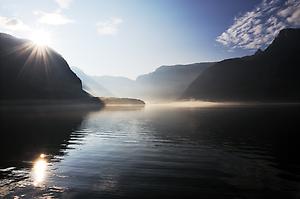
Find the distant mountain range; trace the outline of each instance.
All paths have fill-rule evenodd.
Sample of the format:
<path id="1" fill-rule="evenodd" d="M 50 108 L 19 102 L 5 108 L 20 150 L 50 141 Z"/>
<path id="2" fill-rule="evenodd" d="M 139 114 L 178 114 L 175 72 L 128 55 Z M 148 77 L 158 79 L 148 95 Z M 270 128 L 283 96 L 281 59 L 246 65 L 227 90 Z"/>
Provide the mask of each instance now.
<path id="1" fill-rule="evenodd" d="M 229 59 L 221 61 L 208 68 L 194 80 L 181 97 L 181 99 L 195 99 L 215 101 L 300 101 L 300 95 L 300 29 L 285 29 L 280 31 L 279 35 L 274 40 L 264 51 L 259 50 L 253 55 L 240 58 Z"/>
<path id="2" fill-rule="evenodd" d="M 73 71 L 83 80 L 83 85 L 87 84 L 87 87 L 91 87 L 91 80 L 94 86 L 94 81 L 95 81 L 104 88 L 108 90 L 113 96 L 122 97 L 126 97 L 141 98 L 148 101 L 170 101 L 174 100 L 182 95 L 184 91 L 190 84 L 194 80 L 202 73 L 205 69 L 214 64 L 213 62 L 211 63 L 199 63 L 184 65 L 162 66 L 158 68 L 153 72 L 139 76 L 134 80 L 125 77 L 115 76 L 89 76 L 76 69 Z M 106 94 L 100 96 L 110 96 L 112 95 Z M 101 88 L 101 92 L 103 93 Z"/>
<path id="3" fill-rule="evenodd" d="M 83 89 L 94 96 L 114 96 L 113 94 L 96 81 L 93 77 L 86 74 L 80 69 L 77 67 L 72 66 L 71 68 L 74 73 L 81 79 L 82 83 L 82 85 Z"/>
<path id="4" fill-rule="evenodd" d="M 81 80 L 72 71 L 63 57 L 49 47 L 40 47 L 27 40 L 19 39 L 4 33 L 0 33 L 0 87 L 1 93 L 0 97 L 1 101 L 7 101 L 11 102 L 16 100 L 20 101 L 29 100 L 75 100 L 83 102 L 96 102 L 97 100 L 93 98 L 86 92 L 82 90 Z"/>
<path id="5" fill-rule="evenodd" d="M 125 77 L 117 76 L 91 76 L 95 81 L 107 89 L 113 96 L 120 97 L 139 97 L 137 94 L 139 87 L 137 83 L 135 81 Z"/>
<path id="6" fill-rule="evenodd" d="M 209 67 L 214 64 L 213 62 L 211 63 L 199 63 L 184 65 L 162 66 L 158 68 L 153 72 L 148 74 L 142 75 L 137 77 L 136 82 L 142 87 L 139 92 L 140 96 L 142 96 L 147 99 L 154 101 L 174 100 L 183 94 L 185 90 L 203 71 Z"/>

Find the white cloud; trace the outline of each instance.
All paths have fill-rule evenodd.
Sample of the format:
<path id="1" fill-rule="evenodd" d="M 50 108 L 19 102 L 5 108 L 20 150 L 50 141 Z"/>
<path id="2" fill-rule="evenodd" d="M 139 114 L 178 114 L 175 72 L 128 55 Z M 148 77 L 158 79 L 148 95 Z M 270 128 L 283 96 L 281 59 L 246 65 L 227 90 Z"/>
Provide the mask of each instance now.
<path id="1" fill-rule="evenodd" d="M 119 26 L 123 21 L 123 19 L 119 18 L 111 18 L 111 19 L 104 21 L 99 22 L 96 24 L 97 28 L 97 32 L 101 35 L 113 35 L 117 34 L 118 30 L 119 30 Z"/>
<path id="2" fill-rule="evenodd" d="M 64 25 L 69 23 L 73 23 L 74 21 L 71 19 L 70 19 L 64 15 L 58 10 L 59 11 L 51 12 L 35 11 L 34 14 L 38 16 L 39 16 L 38 22 L 41 23 L 51 25 Z"/>
<path id="3" fill-rule="evenodd" d="M 232 49 L 237 48 L 250 49 L 254 49 L 263 48 L 270 44 L 279 32 L 282 29 L 286 27 L 300 27 L 300 0 L 287 0 L 283 1 L 279 0 L 263 0 L 257 7 L 252 10 L 247 12 L 240 16 L 234 18 L 234 22 L 226 31 L 216 38 L 216 41 Z"/>
<path id="4" fill-rule="evenodd" d="M 289 17 L 287 19 L 288 22 L 298 25 L 300 25 L 300 7 L 298 7 L 298 9 L 293 12 L 293 14 Z"/>
<path id="5" fill-rule="evenodd" d="M 55 1 L 59 6 L 61 8 L 65 8 L 66 9 L 67 7 L 68 9 L 73 0 L 55 0 Z"/>
<path id="6" fill-rule="evenodd" d="M 278 14 L 278 15 L 282 17 L 286 17 L 292 12 L 293 8 L 292 7 L 288 7 L 284 9 L 279 11 Z"/>
<path id="7" fill-rule="evenodd" d="M 0 27 L 7 30 L 16 31 L 26 31 L 30 30 L 30 27 L 22 22 L 21 20 L 16 18 L 12 18 L 1 16 L 0 17 Z"/>

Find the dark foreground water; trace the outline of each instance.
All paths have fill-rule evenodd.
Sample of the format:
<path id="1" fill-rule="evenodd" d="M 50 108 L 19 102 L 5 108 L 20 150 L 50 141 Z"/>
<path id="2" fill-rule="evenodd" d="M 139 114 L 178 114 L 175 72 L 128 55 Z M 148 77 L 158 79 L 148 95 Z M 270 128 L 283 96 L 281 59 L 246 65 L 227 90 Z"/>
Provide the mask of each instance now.
<path id="1" fill-rule="evenodd" d="M 220 107 L 199 108 L 167 107 L 159 106 L 142 108 L 112 108 L 94 112 L 67 111 L 57 110 L 39 110 L 7 111 L 1 112 L 1 124 L 0 197 L 11 198 L 160 198 L 300 198 L 300 135 L 300 109 L 294 106 Z"/>

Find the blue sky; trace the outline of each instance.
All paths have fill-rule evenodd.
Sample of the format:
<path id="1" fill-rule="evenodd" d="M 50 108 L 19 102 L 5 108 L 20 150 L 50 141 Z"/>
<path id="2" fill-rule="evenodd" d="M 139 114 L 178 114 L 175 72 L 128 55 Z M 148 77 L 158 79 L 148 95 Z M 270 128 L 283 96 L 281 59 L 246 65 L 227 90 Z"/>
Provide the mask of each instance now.
<path id="1" fill-rule="evenodd" d="M 92 75 L 116 75 L 125 76 L 133 79 L 138 75 L 150 72 L 161 65 L 181 64 L 208 61 L 214 61 L 232 57 L 241 56 L 253 53 L 258 48 L 263 48 L 272 41 L 280 29 L 287 27 L 300 27 L 300 0 L 253 0 L 249 1 L 241 0 L 159 0 L 45 0 L 0 0 L 0 31 L 12 34 L 19 37 L 32 38 L 33 32 L 40 31 L 46 32 L 49 45 L 64 56 L 70 65 L 79 67 L 85 72 Z"/>

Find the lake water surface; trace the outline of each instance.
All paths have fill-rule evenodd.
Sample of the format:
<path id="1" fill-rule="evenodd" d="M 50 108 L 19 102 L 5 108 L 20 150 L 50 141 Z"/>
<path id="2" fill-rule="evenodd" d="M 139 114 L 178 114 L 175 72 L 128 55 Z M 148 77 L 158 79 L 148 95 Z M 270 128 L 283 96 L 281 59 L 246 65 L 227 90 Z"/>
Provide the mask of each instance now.
<path id="1" fill-rule="evenodd" d="M 190 108 L 186 107 L 151 106 L 143 108 L 136 107 L 108 108 L 93 112 L 46 110 L 1 112 L 1 124 L 0 197 L 9 198 L 155 198 L 161 197 L 171 198 L 300 198 L 300 158 L 299 154 L 300 110 L 299 106 L 272 106 L 196 107 Z"/>

